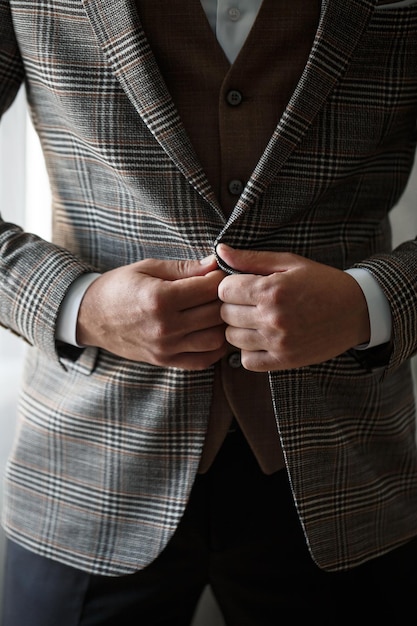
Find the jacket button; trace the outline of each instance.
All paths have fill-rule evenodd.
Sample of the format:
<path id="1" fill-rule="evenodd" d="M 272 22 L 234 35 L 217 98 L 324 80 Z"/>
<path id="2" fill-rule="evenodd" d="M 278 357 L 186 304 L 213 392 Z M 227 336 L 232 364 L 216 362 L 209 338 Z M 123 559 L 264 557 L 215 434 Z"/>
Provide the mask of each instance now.
<path id="1" fill-rule="evenodd" d="M 237 369 L 241 367 L 241 357 L 240 352 L 232 352 L 228 357 L 228 363 L 231 368 Z"/>
<path id="2" fill-rule="evenodd" d="M 241 194 L 243 190 L 243 185 L 242 181 L 238 180 L 231 180 L 228 185 L 228 189 L 231 194 L 234 195 L 241 195 Z"/>
<path id="3" fill-rule="evenodd" d="M 240 105 L 243 99 L 241 92 L 237 90 L 230 90 L 227 94 L 226 96 L 226 100 L 228 104 L 232 106 L 236 106 Z"/>

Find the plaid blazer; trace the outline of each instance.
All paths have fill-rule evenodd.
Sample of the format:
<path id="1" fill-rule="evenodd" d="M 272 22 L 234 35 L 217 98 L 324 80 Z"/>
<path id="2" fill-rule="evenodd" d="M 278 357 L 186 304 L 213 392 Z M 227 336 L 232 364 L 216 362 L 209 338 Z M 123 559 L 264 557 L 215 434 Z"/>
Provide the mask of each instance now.
<path id="1" fill-rule="evenodd" d="M 105 270 L 146 257 L 197 259 L 211 252 L 217 241 L 255 249 L 289 250 L 341 268 L 356 266 L 368 268 L 384 290 L 393 311 L 393 339 L 388 351 L 348 352 L 327 362 L 297 370 L 270 373 L 270 382 L 288 473 L 312 557 L 321 568 L 334 571 L 351 567 L 403 543 L 417 533 L 417 458 L 415 440 L 415 411 L 409 361 L 417 346 L 417 247 L 414 239 L 391 251 L 388 215 L 407 183 L 415 152 L 417 108 L 417 0 L 379 4 L 374 0 L 323 0 L 319 27 L 307 66 L 284 113 L 230 217 L 226 220 L 197 158 L 163 80 L 131 0 L 0 0 L 0 111 L 7 109 L 24 79 L 33 119 L 43 145 L 53 196 L 53 242 L 43 241 L 12 224 L 0 222 L 0 322 L 29 344 L 20 403 L 17 439 L 8 464 L 3 522 L 8 535 L 31 550 L 92 572 L 118 576 L 144 567 L 162 551 L 183 513 L 201 455 L 212 393 L 213 370 L 193 372 L 128 362 L 100 349 L 63 350 L 55 343 L 54 330 L 59 307 L 71 282 L 87 270 Z"/>

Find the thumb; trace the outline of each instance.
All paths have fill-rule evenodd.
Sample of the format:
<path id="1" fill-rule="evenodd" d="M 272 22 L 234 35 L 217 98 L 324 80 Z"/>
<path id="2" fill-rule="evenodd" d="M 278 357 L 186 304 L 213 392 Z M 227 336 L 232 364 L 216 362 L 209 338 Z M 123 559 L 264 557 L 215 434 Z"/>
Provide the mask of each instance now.
<path id="1" fill-rule="evenodd" d="M 172 260 L 168 261 L 164 260 L 148 259 L 141 261 L 137 263 L 137 271 L 160 279 L 172 281 L 187 278 L 199 276 L 203 276 L 215 270 L 219 269 L 215 255 L 211 255 L 200 260 Z"/>
<path id="2" fill-rule="evenodd" d="M 272 272 L 281 271 L 285 271 L 286 267 L 278 263 L 278 258 L 276 253 L 261 251 L 236 249 L 222 243 L 216 247 L 216 252 L 219 258 L 219 263 L 223 269 L 230 268 L 229 271 L 262 275 L 267 275 Z"/>

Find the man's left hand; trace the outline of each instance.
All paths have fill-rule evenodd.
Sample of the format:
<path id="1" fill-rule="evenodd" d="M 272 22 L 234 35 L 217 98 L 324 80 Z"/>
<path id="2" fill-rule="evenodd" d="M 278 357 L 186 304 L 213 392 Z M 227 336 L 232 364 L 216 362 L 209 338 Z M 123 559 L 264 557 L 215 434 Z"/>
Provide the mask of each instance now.
<path id="1" fill-rule="evenodd" d="M 226 336 L 228 342 L 241 350 L 242 364 L 246 369 L 259 372 L 295 368 L 325 361 L 357 345 L 369 342 L 370 330 L 367 304 L 361 289 L 353 277 L 341 270 L 316 262 L 295 254 L 257 251 L 238 250 L 220 243 L 217 249 L 218 254 L 229 266 L 242 273 L 227 276 L 221 282 L 218 289 L 219 298 L 223 303 L 221 307 L 221 317 L 227 325 Z"/>

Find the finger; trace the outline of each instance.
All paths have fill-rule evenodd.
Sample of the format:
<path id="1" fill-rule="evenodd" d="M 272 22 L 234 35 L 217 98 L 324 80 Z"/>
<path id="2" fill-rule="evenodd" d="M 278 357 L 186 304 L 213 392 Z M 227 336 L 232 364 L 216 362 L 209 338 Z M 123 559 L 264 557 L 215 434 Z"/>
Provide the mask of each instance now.
<path id="1" fill-rule="evenodd" d="M 171 358 L 168 362 L 164 363 L 163 365 L 171 367 L 175 367 L 188 370 L 202 370 L 206 369 L 218 361 L 224 356 L 226 350 L 223 346 L 221 349 L 211 351 L 203 352 L 180 353 Z"/>
<path id="2" fill-rule="evenodd" d="M 265 277 L 243 274 L 227 276 L 219 283 L 218 293 L 219 299 L 223 302 L 229 304 L 256 306 L 261 298 L 265 288 Z"/>
<path id="3" fill-rule="evenodd" d="M 265 349 L 264 351 L 258 351 L 254 352 L 244 351 L 241 352 L 241 362 L 243 367 L 249 371 L 258 372 L 265 372 L 273 370 L 285 369 L 284 365 L 279 362 L 276 357 L 272 357 Z"/>
<path id="4" fill-rule="evenodd" d="M 258 328 L 259 322 L 259 315 L 255 306 L 227 304 L 222 304 L 220 311 L 221 319 L 227 324 L 236 328 L 249 329 L 254 329 Z"/>
<path id="5" fill-rule="evenodd" d="M 253 274 L 266 275 L 275 272 L 284 271 L 288 269 L 292 255 L 285 253 L 275 253 L 263 251 L 235 249 L 225 244 L 218 244 L 216 251 L 217 255 L 230 267 L 240 272 Z"/>
<path id="6" fill-rule="evenodd" d="M 217 300 L 195 307 L 189 308 L 179 312 L 177 318 L 177 322 L 182 333 L 185 334 L 193 333 L 197 331 L 218 326 L 225 326 L 221 316 L 219 303 Z"/>
<path id="7" fill-rule="evenodd" d="M 217 326 L 194 332 L 187 334 L 183 339 L 181 343 L 182 352 L 210 352 L 221 349 L 222 347 L 226 348 L 225 326 L 222 324 Z"/>
<path id="8" fill-rule="evenodd" d="M 241 350 L 245 350 L 251 352 L 268 349 L 268 344 L 264 337 L 257 331 L 252 329 L 245 329 L 228 326 L 226 329 L 225 335 L 228 342 Z"/>
<path id="9" fill-rule="evenodd" d="M 214 254 L 199 260 L 172 260 L 168 261 L 159 259 L 146 259 L 137 263 L 137 271 L 158 278 L 169 281 L 173 281 L 190 277 L 203 276 L 219 268 Z"/>
<path id="10" fill-rule="evenodd" d="M 214 302 L 219 306 L 218 291 L 218 287 L 224 275 L 220 270 L 210 272 L 204 276 L 194 276 L 184 279 L 179 279 L 172 282 L 167 286 L 167 292 L 173 299 L 175 303 L 175 307 L 177 311 L 183 311 Z"/>

